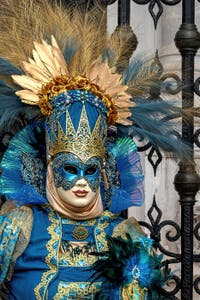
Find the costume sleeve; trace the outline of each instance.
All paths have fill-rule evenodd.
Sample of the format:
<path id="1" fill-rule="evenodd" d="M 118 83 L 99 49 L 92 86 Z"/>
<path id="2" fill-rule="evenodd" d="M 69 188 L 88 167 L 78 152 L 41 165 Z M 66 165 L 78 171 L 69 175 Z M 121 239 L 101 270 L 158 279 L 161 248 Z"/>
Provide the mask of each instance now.
<path id="1" fill-rule="evenodd" d="M 2 284 L 5 279 L 10 279 L 12 266 L 17 258 L 22 254 L 26 247 L 28 243 L 30 236 L 30 227 L 32 220 L 32 212 L 30 208 L 24 207 L 20 207 L 22 208 L 17 208 L 4 215 L 0 215 L 0 284 Z"/>
<path id="2" fill-rule="evenodd" d="M 0 283 L 2 283 L 6 277 L 9 267 L 11 263 L 14 250 L 15 249 L 19 234 L 21 228 L 14 226 L 13 222 L 7 217 L 9 216 L 0 216 L 0 233 L 1 231 L 0 238 Z"/>
<path id="3" fill-rule="evenodd" d="M 163 298 L 160 294 L 161 289 L 168 279 L 169 275 L 166 270 L 162 270 L 162 255 L 157 255 L 153 247 L 153 240 L 145 236 L 137 222 L 133 217 L 129 220 L 126 220 L 118 225 L 114 230 L 112 237 L 108 236 L 107 238 L 108 242 L 108 250 L 100 254 L 100 259 L 95 264 L 94 268 L 96 272 L 95 275 L 103 278 L 102 288 L 96 299 L 111 300 L 160 300 Z"/>

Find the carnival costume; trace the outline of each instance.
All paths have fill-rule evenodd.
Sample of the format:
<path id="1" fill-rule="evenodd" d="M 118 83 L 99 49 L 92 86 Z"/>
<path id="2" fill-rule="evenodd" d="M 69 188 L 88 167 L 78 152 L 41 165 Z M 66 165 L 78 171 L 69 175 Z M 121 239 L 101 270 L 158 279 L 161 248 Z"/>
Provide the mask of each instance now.
<path id="1" fill-rule="evenodd" d="M 142 172 L 139 155 L 132 137 L 148 138 L 155 146 L 159 146 L 167 150 L 180 151 L 177 147 L 177 137 L 173 135 L 171 125 L 162 119 L 178 109 L 162 101 L 148 101 L 144 95 L 148 87 L 149 72 L 140 61 L 132 63 L 120 74 L 118 73 L 123 61 L 123 46 L 113 38 L 108 39 L 99 18 L 90 13 L 82 13 L 78 10 L 72 14 L 64 8 L 57 5 L 51 5 L 46 1 L 3 1 L 0 16 L 0 36 L 1 40 L 0 53 L 0 71 L 5 81 L 1 81 L 0 108 L 0 120 L 1 133 L 15 128 L 19 129 L 10 141 L 1 161 L 1 192 L 8 199 L 3 206 L 1 214 L 0 265 L 0 278 L 2 293 L 5 288 L 9 299 L 60 299 L 129 299 L 140 300 L 161 299 L 159 292 L 167 278 L 161 268 L 161 257 L 155 253 L 152 240 L 147 238 L 134 218 L 124 220 L 119 216 L 122 211 L 134 205 L 142 205 L 144 197 Z M 11 76 L 14 82 L 6 84 L 6 80 Z M 127 41 L 125 48 L 130 46 Z"/>

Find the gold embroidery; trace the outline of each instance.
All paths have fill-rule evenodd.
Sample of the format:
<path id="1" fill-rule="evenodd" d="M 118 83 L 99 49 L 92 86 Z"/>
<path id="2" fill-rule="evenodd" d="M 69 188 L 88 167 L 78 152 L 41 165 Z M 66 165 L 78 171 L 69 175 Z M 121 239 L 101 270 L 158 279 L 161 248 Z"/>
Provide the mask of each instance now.
<path id="1" fill-rule="evenodd" d="M 147 288 L 141 288 L 136 280 L 133 281 L 133 282 L 129 284 L 124 286 L 122 289 L 122 299 L 125 300 L 146 300 L 147 298 Z"/>
<path id="2" fill-rule="evenodd" d="M 51 223 L 49 227 L 47 228 L 48 232 L 51 236 L 51 237 L 47 243 L 46 246 L 48 253 L 48 254 L 45 259 L 45 261 L 49 267 L 51 269 L 43 273 L 41 280 L 41 282 L 35 287 L 34 292 L 37 300 L 42 300 L 43 298 L 44 297 L 40 294 L 45 295 L 48 285 L 49 282 L 53 276 L 57 271 L 57 263 L 55 266 L 52 262 L 52 258 L 57 257 L 57 250 L 55 246 L 55 242 L 60 244 L 61 236 L 56 230 L 57 227 L 60 226 L 60 218 L 56 219 L 54 215 L 55 213 L 50 206 L 48 206 L 50 210 L 48 217 Z"/>
<path id="3" fill-rule="evenodd" d="M 82 226 L 78 226 L 74 228 L 72 235 L 75 239 L 79 240 L 83 240 L 87 238 L 89 234 L 88 230 L 86 230 L 88 229 Z"/>
<path id="4" fill-rule="evenodd" d="M 69 300 L 76 299 L 88 299 L 92 300 L 95 299 L 95 296 L 98 291 L 99 291 L 101 284 L 101 282 L 95 282 L 91 284 L 90 282 L 66 282 L 60 281 L 58 286 L 58 290 L 53 300 L 60 300 L 71 299 Z"/>
<path id="5" fill-rule="evenodd" d="M 63 225 L 67 224 L 76 225 L 78 224 L 84 226 L 84 225 L 87 226 L 94 226 L 96 222 L 96 219 L 92 219 L 84 221 L 78 221 L 67 219 L 64 215 L 62 219 L 62 224 L 65 224 Z M 62 215 L 61 216 L 62 218 Z"/>
<path id="6" fill-rule="evenodd" d="M 119 236 L 126 240 L 127 238 L 126 234 L 128 233 L 133 240 L 137 237 L 140 236 L 145 236 L 145 234 L 144 232 L 137 221 L 134 217 L 131 217 L 121 222 L 114 228 L 112 236 L 115 237 L 119 237 Z"/>
<path id="7" fill-rule="evenodd" d="M 47 243 L 46 247 L 48 252 L 45 261 L 50 269 L 43 273 L 40 283 L 35 287 L 34 292 L 37 300 L 43 300 L 47 292 L 49 281 L 56 275 L 58 268 L 58 263 L 69 267 L 84 266 L 92 265 L 96 260 L 96 256 L 81 254 L 73 259 L 68 252 L 67 256 L 66 253 L 58 253 L 57 249 L 61 249 L 61 244 L 62 234 L 58 228 L 62 228 L 62 224 L 77 224 L 78 221 L 75 221 L 64 219 L 61 220 L 60 216 L 55 217 L 55 213 L 49 205 L 49 212 L 48 217 L 51 223 L 47 229 L 51 237 Z M 105 229 L 114 218 L 117 216 L 107 211 L 98 219 L 97 225 L 95 225 L 96 219 L 80 222 L 78 224 L 83 225 L 88 225 L 94 226 L 94 232 L 97 252 L 108 250 L 107 245 Z M 54 265 L 53 263 L 53 259 L 56 259 Z"/>
<path id="8" fill-rule="evenodd" d="M 116 218 L 116 215 L 113 214 L 107 211 L 98 219 L 97 225 L 95 227 L 96 219 L 80 222 L 78 224 L 82 226 L 91 225 L 89 226 L 94 226 L 94 231 L 96 247 L 95 247 L 98 252 L 108 250 L 105 230 L 106 228 L 109 224 L 112 219 Z M 76 255 L 72 255 L 73 249 L 70 250 L 72 251 L 66 251 L 65 253 L 61 252 L 59 254 L 59 264 L 63 266 L 73 267 L 80 266 L 86 266 L 94 264 L 97 259 L 97 257 L 92 255 L 88 255 L 88 254 L 81 251 L 80 252 L 80 253 Z M 73 221 L 65 219 L 62 219 L 62 223 L 65 224 L 71 224 L 73 225 L 78 223 L 76 222 L 78 221 Z M 76 247 L 79 245 L 82 247 L 83 243 L 81 243 L 69 242 L 72 248 Z"/>
<path id="9" fill-rule="evenodd" d="M 103 158 L 104 156 L 104 145 L 103 141 L 105 132 L 102 126 L 102 119 L 100 115 L 97 120 L 93 130 L 91 130 L 88 118 L 86 111 L 85 106 L 83 106 L 79 122 L 78 129 L 76 130 L 70 116 L 68 110 L 66 110 L 66 127 L 64 130 L 61 125 L 58 119 L 57 126 L 57 133 L 55 133 L 54 122 L 50 122 L 50 127 L 52 134 L 53 140 L 48 136 L 48 147 L 47 151 L 50 156 L 54 156 L 58 153 L 63 152 L 67 152 L 75 154 L 78 157 L 85 163 L 89 158 L 97 156 Z"/>
<path id="10" fill-rule="evenodd" d="M 73 267 L 77 266 L 82 267 L 91 265 L 95 263 L 97 259 L 97 257 L 88 253 L 92 252 L 96 252 L 94 245 L 88 243 L 78 242 L 67 242 L 67 243 L 66 247 L 62 245 L 59 255 L 59 265 L 64 266 Z M 66 248 L 65 249 L 62 249 L 62 248 Z"/>
<path id="11" fill-rule="evenodd" d="M 112 219 L 116 218 L 116 215 L 108 211 L 105 211 L 103 217 L 99 219 L 99 220 L 94 232 L 95 236 L 97 251 L 99 252 L 108 250 L 106 237 L 105 228 L 108 226 Z"/>
<path id="12" fill-rule="evenodd" d="M 5 275 L 7 280 L 10 280 L 13 274 L 13 268 L 14 264 L 18 257 L 22 255 L 29 243 L 32 227 L 33 219 L 32 212 L 31 208 L 24 206 L 19 207 L 15 208 L 9 203 L 8 205 L 4 204 L 3 210 L 0 214 L 6 216 L 1 225 L 2 232 L 3 238 L 3 242 L 1 245 L 1 250 L 0 252 L 4 254 L 5 258 L 1 260 L 0 273 L 3 272 L 3 279 Z"/>

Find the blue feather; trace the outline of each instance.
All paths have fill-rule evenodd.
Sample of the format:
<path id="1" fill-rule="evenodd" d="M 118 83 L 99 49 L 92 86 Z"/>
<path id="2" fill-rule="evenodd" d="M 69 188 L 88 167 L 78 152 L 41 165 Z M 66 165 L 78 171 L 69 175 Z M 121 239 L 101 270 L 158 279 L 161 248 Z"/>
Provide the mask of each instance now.
<path id="1" fill-rule="evenodd" d="M 108 47 L 102 55 L 102 60 L 103 62 L 107 61 L 109 65 L 112 65 L 114 60 L 115 55 L 114 54 L 113 50 L 109 48 Z"/>
<path id="2" fill-rule="evenodd" d="M 167 119 L 174 114 L 178 114 L 178 107 L 171 105 L 164 101 L 148 101 L 144 99 L 139 99 L 136 106 L 132 107 L 131 110 L 132 116 L 129 118 L 133 121 L 133 125 L 129 126 L 118 125 L 118 136 L 124 135 L 133 137 L 137 136 L 143 139 L 150 141 L 152 145 L 156 148 L 160 147 L 166 151 L 172 152 L 180 158 L 187 157 L 191 151 L 190 146 L 182 142 L 178 133 L 180 129 L 176 123 Z"/>
<path id="3" fill-rule="evenodd" d="M 155 254 L 153 247 L 153 241 L 136 231 L 134 227 L 129 229 L 134 231 L 134 240 L 127 232 L 126 239 L 119 237 L 113 237 L 107 236 L 108 246 L 108 250 L 97 254 L 93 254 L 104 258 L 97 261 L 91 268 L 97 272 L 93 276 L 97 278 L 101 276 L 103 279 L 101 290 L 98 295 L 97 299 L 103 299 L 107 300 L 116 299 L 121 299 L 121 290 L 129 285 L 133 288 L 133 293 L 134 299 L 141 299 L 142 290 L 146 289 L 145 299 L 152 300 L 159 300 L 163 299 L 161 295 L 161 289 L 171 277 L 170 270 L 162 267 L 162 255 Z M 110 287 L 113 298 L 109 298 L 109 285 Z M 128 296 L 132 297 L 132 290 L 130 295 L 128 291 Z"/>
<path id="4" fill-rule="evenodd" d="M 141 71 L 141 69 L 144 64 L 144 62 L 139 58 L 141 57 L 137 57 L 133 59 L 135 60 L 131 60 L 131 61 L 126 69 L 123 74 L 122 81 L 123 79 L 123 84 L 127 85 L 128 84 L 133 81 L 136 77 Z M 143 76 L 145 76 L 145 72 L 144 71 Z"/>
<path id="5" fill-rule="evenodd" d="M 63 53 L 65 59 L 68 65 L 70 61 L 70 60 L 75 54 L 79 49 L 81 45 L 76 43 L 78 42 L 74 39 L 76 38 L 71 38 L 71 39 L 68 37 L 66 37 L 66 42 L 65 49 Z"/>
<path id="6" fill-rule="evenodd" d="M 21 131 L 10 141 L 9 146 L 4 155 L 2 159 L 1 164 L 2 173 L 0 179 L 0 193 L 5 195 L 7 199 L 13 199 L 16 205 L 33 204 L 42 204 L 46 202 L 46 200 L 43 196 L 44 192 L 45 194 L 45 183 L 46 169 L 45 165 L 46 161 L 45 157 L 44 140 L 39 140 L 43 136 L 42 131 L 44 124 L 41 122 L 36 122 L 26 127 Z M 33 163 L 36 159 L 40 159 L 41 163 L 44 167 L 43 168 L 42 173 L 37 174 L 33 174 L 33 175 L 37 183 L 37 177 L 42 180 L 43 184 L 39 186 L 39 189 L 44 191 L 42 194 L 39 193 L 36 186 L 32 185 L 27 181 L 24 180 L 22 172 L 22 165 L 23 167 L 22 156 L 24 152 L 31 158 L 33 158 Z"/>
<path id="7" fill-rule="evenodd" d="M 2 131 L 12 131 L 12 133 L 16 126 L 14 125 L 21 123 L 21 126 L 21 127 L 25 125 L 26 124 L 22 124 L 24 122 L 26 123 L 35 118 L 40 114 L 39 108 L 37 107 L 33 107 L 29 105 L 27 105 L 20 101 L 19 97 L 15 95 L 15 90 L 7 85 L 4 81 L 0 80 L 0 135 Z"/>
<path id="8" fill-rule="evenodd" d="M 4 90 L 4 94 L 1 93 L 0 96 L 0 131 L 4 130 L 5 128 L 9 130 L 9 129 L 13 127 L 14 123 L 18 118 L 18 117 L 21 113 L 25 105 L 24 105 L 14 93 L 14 91 L 10 89 L 5 85 L 1 85 L 2 89 Z"/>
<path id="9" fill-rule="evenodd" d="M 0 80 L 0 96 L 2 94 L 9 95 L 14 93 L 14 89 L 8 86 L 4 81 Z"/>
<path id="10" fill-rule="evenodd" d="M 7 76 L 15 74 L 20 75 L 24 74 L 23 73 L 20 69 L 15 66 L 8 61 L 2 58 L 0 58 L 0 73 L 1 75 L 5 75 Z"/>
<path id="11" fill-rule="evenodd" d="M 142 171 L 139 154 L 138 154 L 136 145 L 132 139 L 127 137 L 123 137 L 125 138 L 118 139 L 115 145 L 111 151 L 115 158 L 117 165 L 117 171 L 119 172 L 120 180 L 120 187 L 112 187 L 112 200 L 111 205 L 108 210 L 114 213 L 118 213 L 132 206 L 140 206 L 143 204 L 144 200 L 143 177 L 144 178 Z"/>

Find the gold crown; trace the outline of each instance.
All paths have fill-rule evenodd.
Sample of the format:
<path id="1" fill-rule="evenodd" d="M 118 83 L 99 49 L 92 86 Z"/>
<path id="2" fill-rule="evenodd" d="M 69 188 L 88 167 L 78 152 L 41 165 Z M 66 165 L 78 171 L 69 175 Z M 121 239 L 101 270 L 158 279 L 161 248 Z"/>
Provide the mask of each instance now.
<path id="1" fill-rule="evenodd" d="M 96 156 L 101 157 L 103 160 L 104 154 L 104 147 L 103 140 L 104 136 L 105 126 L 101 126 L 102 118 L 103 117 L 99 116 L 94 127 L 93 131 L 91 132 L 89 123 L 86 111 L 84 106 L 83 106 L 79 123 L 77 131 L 75 129 L 69 114 L 68 110 L 66 108 L 66 132 L 64 132 L 60 123 L 58 121 L 57 130 L 57 135 L 55 132 L 55 128 L 53 128 L 53 121 L 51 125 L 52 139 L 47 133 L 47 153 L 50 157 L 54 156 L 59 153 L 63 152 L 67 152 L 75 154 L 78 157 L 85 163 L 89 158 Z"/>

